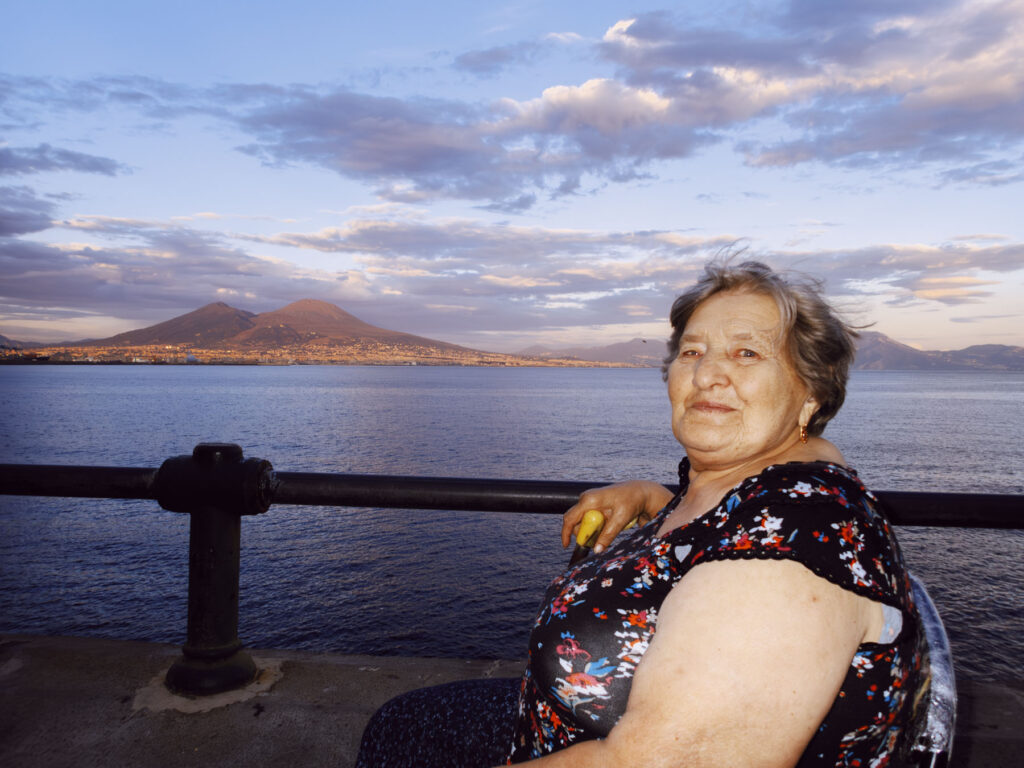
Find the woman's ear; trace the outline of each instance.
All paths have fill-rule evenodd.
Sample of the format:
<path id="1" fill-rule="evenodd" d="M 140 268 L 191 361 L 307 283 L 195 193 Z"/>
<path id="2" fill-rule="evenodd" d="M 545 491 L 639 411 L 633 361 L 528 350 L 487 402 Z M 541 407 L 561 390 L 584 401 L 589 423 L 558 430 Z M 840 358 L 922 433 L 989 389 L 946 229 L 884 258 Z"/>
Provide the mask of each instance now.
<path id="1" fill-rule="evenodd" d="M 812 395 L 808 395 L 801 409 L 798 422 L 802 426 L 808 425 L 814 414 L 818 411 L 820 406 L 816 399 Z"/>

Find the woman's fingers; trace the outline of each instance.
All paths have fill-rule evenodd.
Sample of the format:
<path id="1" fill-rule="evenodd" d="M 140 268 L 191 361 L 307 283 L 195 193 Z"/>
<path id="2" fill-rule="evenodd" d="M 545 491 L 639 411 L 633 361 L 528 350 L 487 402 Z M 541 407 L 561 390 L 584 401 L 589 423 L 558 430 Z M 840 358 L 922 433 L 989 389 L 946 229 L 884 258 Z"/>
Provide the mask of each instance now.
<path id="1" fill-rule="evenodd" d="M 585 510 L 581 506 L 579 502 L 573 506 L 563 514 L 563 522 L 561 532 L 561 540 L 563 548 L 569 547 L 570 542 L 574 541 L 576 532 L 577 532 Z"/>
<path id="2" fill-rule="evenodd" d="M 584 513 L 576 535 L 576 541 L 577 545 L 585 547 L 593 547 L 605 524 L 605 517 L 603 513 L 596 509 L 588 509 Z"/>
<path id="3" fill-rule="evenodd" d="M 666 487 L 650 481 L 633 480 L 584 491 L 579 497 L 579 501 L 564 513 L 561 535 L 563 548 L 572 543 L 587 510 L 597 510 L 604 515 L 605 521 L 601 532 L 593 546 L 594 552 L 600 552 L 610 545 L 619 533 L 634 523 L 642 525 L 650 521 L 672 498 L 672 493 Z"/>
<path id="4" fill-rule="evenodd" d="M 602 530 L 600 534 L 596 539 L 592 547 L 593 551 L 599 553 L 603 551 L 613 542 L 615 538 L 627 525 L 616 525 L 614 521 L 616 516 L 609 516 L 608 520 Z"/>
<path id="5" fill-rule="evenodd" d="M 645 513 L 639 511 L 636 505 L 621 505 L 612 508 L 605 516 L 606 521 L 601 533 L 592 547 L 595 552 L 600 553 L 613 542 L 617 535 L 626 529 L 632 527 L 639 522 Z"/>
<path id="6" fill-rule="evenodd" d="M 587 511 L 596 510 L 607 516 L 608 510 L 604 500 L 605 495 L 604 491 L 613 486 L 609 486 L 604 488 L 590 489 L 581 494 L 577 503 L 564 513 L 561 537 L 563 548 L 567 547 L 570 543 L 574 543 L 581 523 Z"/>
<path id="7" fill-rule="evenodd" d="M 564 514 L 561 535 L 563 547 L 567 547 L 574 540 L 586 513 L 591 510 L 595 510 L 603 514 L 605 521 L 594 546 L 595 551 L 600 552 L 610 544 L 618 534 L 643 512 L 643 497 L 642 488 L 639 483 L 631 481 L 585 491 L 580 496 L 579 501 Z"/>

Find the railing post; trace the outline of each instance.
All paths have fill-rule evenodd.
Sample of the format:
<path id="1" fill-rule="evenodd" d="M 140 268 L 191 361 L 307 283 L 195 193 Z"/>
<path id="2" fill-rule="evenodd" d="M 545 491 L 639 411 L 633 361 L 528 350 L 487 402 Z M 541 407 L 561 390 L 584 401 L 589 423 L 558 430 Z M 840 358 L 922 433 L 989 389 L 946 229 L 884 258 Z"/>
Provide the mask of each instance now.
<path id="1" fill-rule="evenodd" d="M 190 456 L 173 457 L 164 462 L 157 474 L 155 484 L 157 500 L 164 509 L 190 513 L 189 573 L 187 635 L 182 654 L 166 674 L 165 684 L 173 691 L 191 695 L 209 695 L 245 686 L 254 679 L 257 670 L 251 657 L 243 650 L 238 635 L 238 605 L 241 515 L 264 513 L 270 505 L 272 468 L 269 462 L 258 459 L 243 460 L 242 448 L 233 444 L 199 444 Z"/>

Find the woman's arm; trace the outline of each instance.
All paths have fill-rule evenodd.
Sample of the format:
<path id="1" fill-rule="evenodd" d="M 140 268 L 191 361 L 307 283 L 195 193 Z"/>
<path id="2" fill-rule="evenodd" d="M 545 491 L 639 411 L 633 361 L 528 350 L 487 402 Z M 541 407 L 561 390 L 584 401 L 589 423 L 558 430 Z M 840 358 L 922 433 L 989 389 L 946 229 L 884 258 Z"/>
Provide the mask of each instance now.
<path id="1" fill-rule="evenodd" d="M 793 766 L 831 707 L 857 649 L 868 631 L 872 603 L 824 580 L 796 562 L 767 560 L 714 561 L 694 567 L 672 590 L 659 611 L 656 634 L 637 669 L 626 712 L 606 739 L 582 743 L 530 763 L 549 768 L 685 766 L 694 767 Z"/>
<path id="2" fill-rule="evenodd" d="M 588 490 L 581 494 L 577 503 L 564 513 L 561 537 L 563 547 L 567 547 L 572 540 L 586 510 L 597 509 L 605 515 L 605 523 L 594 547 L 594 551 L 600 552 L 612 542 L 617 534 L 638 516 L 640 523 L 647 522 L 672 499 L 672 494 L 666 487 L 651 481 L 634 480 Z"/>

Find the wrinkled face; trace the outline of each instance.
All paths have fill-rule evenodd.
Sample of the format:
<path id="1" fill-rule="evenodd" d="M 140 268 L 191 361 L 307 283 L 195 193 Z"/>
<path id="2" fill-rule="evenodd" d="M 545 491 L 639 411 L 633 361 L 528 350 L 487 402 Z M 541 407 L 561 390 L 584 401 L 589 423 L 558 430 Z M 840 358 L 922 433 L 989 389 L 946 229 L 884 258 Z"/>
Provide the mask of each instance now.
<path id="1" fill-rule="evenodd" d="M 785 351 L 779 311 L 772 297 L 748 292 L 725 292 L 713 295 L 699 305 L 684 329 L 676 359 L 669 366 L 668 387 L 672 410 L 672 431 L 684 447 L 694 469 L 727 469 L 765 460 L 770 464 L 774 456 L 797 443 L 801 423 L 805 425 L 818 407 L 789 361 Z"/>

